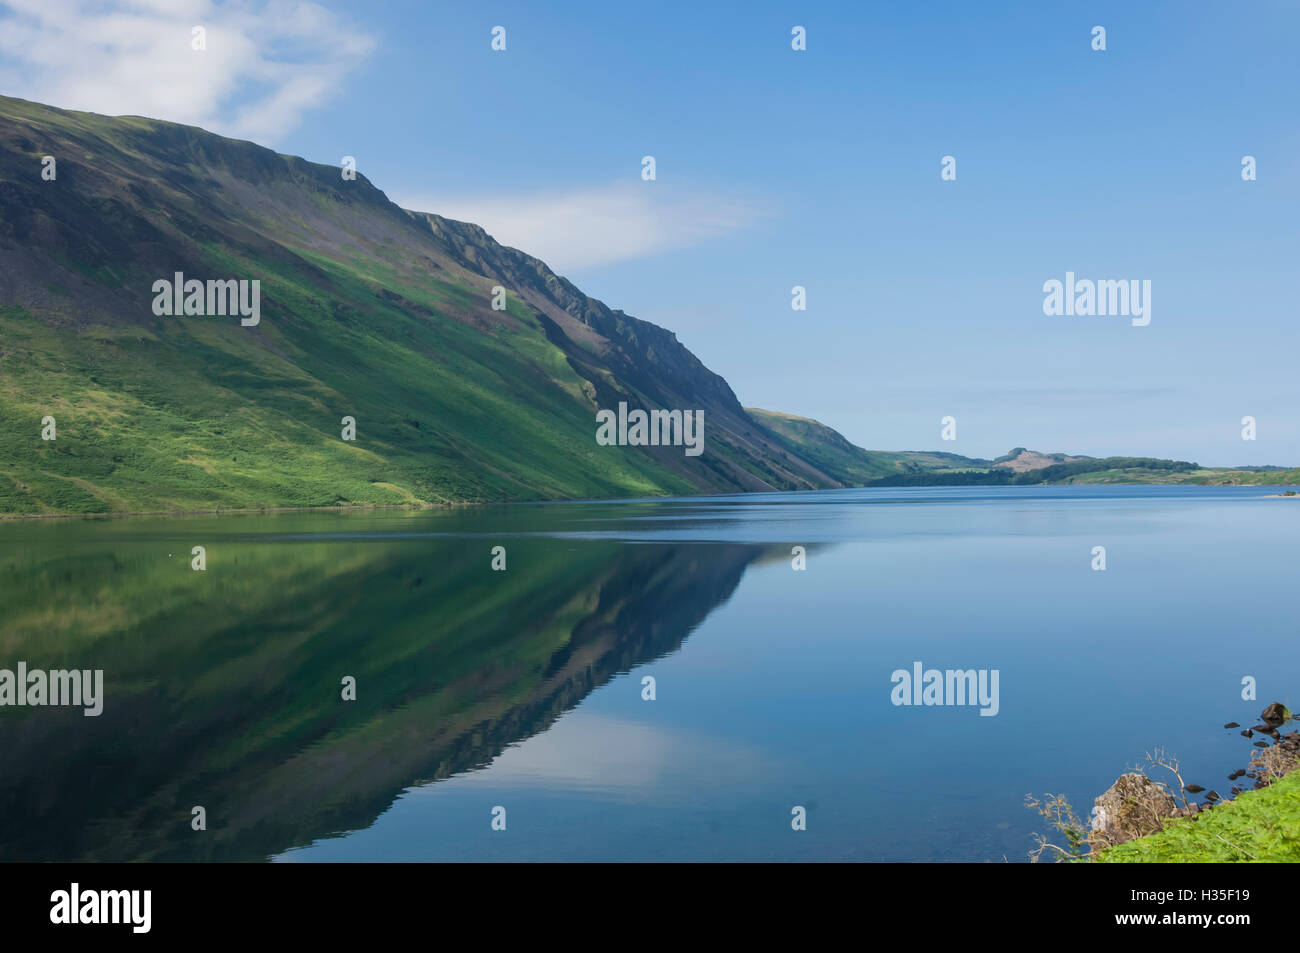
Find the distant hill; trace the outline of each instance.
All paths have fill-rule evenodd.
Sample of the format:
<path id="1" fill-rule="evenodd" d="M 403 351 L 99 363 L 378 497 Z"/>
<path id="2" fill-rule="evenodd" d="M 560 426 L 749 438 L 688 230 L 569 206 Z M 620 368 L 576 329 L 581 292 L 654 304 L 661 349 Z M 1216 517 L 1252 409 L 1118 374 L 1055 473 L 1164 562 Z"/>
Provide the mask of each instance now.
<path id="1" fill-rule="evenodd" d="M 1057 464 L 1089 460 L 1094 458 L 1083 456 L 1071 456 L 1061 453 L 1043 453 L 1032 451 L 1019 447 L 992 461 L 992 468 L 1004 468 L 1019 473 L 1042 469 Z"/>
<path id="2" fill-rule="evenodd" d="M 749 415 L 769 430 L 781 436 L 801 455 L 845 485 L 858 486 L 879 478 L 903 471 L 901 463 L 902 454 L 865 450 L 853 444 L 833 429 L 815 420 L 783 413 L 755 408 L 746 408 Z"/>
<path id="3" fill-rule="evenodd" d="M 986 470 L 998 462 L 941 451 L 885 451 L 865 450 L 853 444 L 832 428 L 816 420 L 785 413 L 750 407 L 746 409 L 752 418 L 795 445 L 802 456 L 814 462 L 822 469 L 847 485 L 860 486 L 889 477 L 946 471 Z M 1017 454 L 1030 452 L 1019 449 L 1001 460 L 1012 460 Z"/>
<path id="4" fill-rule="evenodd" d="M 815 420 L 749 407 L 750 416 L 797 445 L 802 455 L 850 486 L 932 486 L 1137 483 L 1300 486 L 1300 469 L 1276 467 L 1205 468 L 1193 462 L 1141 457 L 1096 457 L 1058 453 L 1045 453 L 1018 447 L 992 460 L 936 451 L 870 451 L 857 447 L 833 429 Z"/>
<path id="5" fill-rule="evenodd" d="M 871 486 L 933 486 L 1075 484 L 1171 484 L 1300 486 L 1300 469 L 1272 468 L 1249 469 L 1205 468 L 1193 462 L 1154 458 L 1114 457 L 1107 458 L 1071 457 L 1064 461 L 1017 470 L 1004 464 L 985 468 L 931 469 L 886 476 L 867 484 Z M 1019 460 L 1027 453 L 1033 458 L 1051 459 L 1059 455 L 1023 451 L 1012 458 Z"/>

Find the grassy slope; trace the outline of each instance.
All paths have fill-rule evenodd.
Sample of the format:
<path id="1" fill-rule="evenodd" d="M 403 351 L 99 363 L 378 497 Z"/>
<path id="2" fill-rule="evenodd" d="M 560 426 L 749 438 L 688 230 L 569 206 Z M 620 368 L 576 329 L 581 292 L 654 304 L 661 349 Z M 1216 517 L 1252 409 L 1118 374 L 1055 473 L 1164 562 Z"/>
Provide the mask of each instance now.
<path id="1" fill-rule="evenodd" d="M 531 289 L 526 303 L 511 285 L 506 313 L 489 307 L 494 279 L 464 266 L 505 252 L 480 231 L 479 246 L 454 252 L 362 178 L 344 183 L 337 170 L 173 124 L 68 112 L 0 96 L 0 515 L 627 496 L 834 485 L 805 461 L 768 459 L 764 432 L 745 416 L 728 388 L 662 330 L 571 296 L 565 303 L 597 315 L 575 319 Z M 680 449 L 596 446 L 594 411 L 626 397 L 638 407 L 671 398 L 709 409 L 705 456 L 687 459 Z M 262 323 L 245 329 L 236 318 L 154 317 L 151 282 L 177 270 L 192 278 L 258 278 L 262 283 Z M 58 180 L 40 181 L 40 155 L 58 157 Z M 357 442 L 340 440 L 341 417 L 357 418 Z M 57 418 L 57 441 L 41 440 L 41 418 Z M 638 337 L 652 341 L 656 364 L 636 347 Z"/>
<path id="2" fill-rule="evenodd" d="M 519 348 L 450 323 L 420 326 L 395 309 L 376 305 L 352 328 L 321 320 L 309 334 L 266 347 L 231 328 L 175 321 L 152 333 L 94 326 L 72 330 L 53 329 L 21 308 L 0 311 L 6 341 L 0 359 L 0 415 L 9 425 L 0 430 L 0 510 L 12 512 L 134 510 L 466 500 L 692 491 L 691 485 L 647 461 L 630 461 L 624 453 L 602 454 L 588 436 L 591 416 L 564 390 L 566 367 L 537 335 L 519 329 Z M 40 419 L 48 413 L 58 420 L 58 440 L 40 441 Z M 326 305 L 302 289 L 297 314 L 318 314 Z M 343 415 L 356 417 L 358 440 L 347 444 L 339 438 Z M 391 346 L 392 336 L 417 341 L 417 349 Z M 437 362 L 422 358 L 420 345 L 440 353 Z M 530 362 L 526 351 L 543 352 Z"/>
<path id="3" fill-rule="evenodd" d="M 1180 862 L 1300 862 L 1300 772 L 1294 772 L 1266 788 L 1242 793 L 1233 801 L 1224 803 L 1197 817 L 1171 820 L 1162 832 L 1117 845 L 1101 853 L 1096 860 L 1109 863 Z"/>
<path id="4" fill-rule="evenodd" d="M 750 415 L 770 430 L 782 436 L 807 458 L 848 485 L 857 485 L 899 471 L 899 454 L 863 450 L 851 443 L 834 430 L 815 420 L 756 408 L 745 408 Z"/>
<path id="5" fill-rule="evenodd" d="M 748 414 L 769 430 L 783 437 L 802 455 L 847 485 L 859 486 L 890 475 L 925 471 L 958 472 L 987 469 L 991 461 L 940 451 L 883 451 L 865 450 L 851 443 L 838 432 L 819 421 L 790 414 L 756 408 L 746 408 Z"/>

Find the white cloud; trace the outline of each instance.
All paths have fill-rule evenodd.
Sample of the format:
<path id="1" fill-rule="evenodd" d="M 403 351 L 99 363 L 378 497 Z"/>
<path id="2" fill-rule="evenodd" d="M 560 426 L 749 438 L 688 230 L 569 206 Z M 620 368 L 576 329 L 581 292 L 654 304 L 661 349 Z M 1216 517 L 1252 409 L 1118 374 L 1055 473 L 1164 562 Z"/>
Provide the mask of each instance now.
<path id="1" fill-rule="evenodd" d="M 574 190 L 504 196 L 460 197 L 432 197 L 389 192 L 393 201 L 406 208 L 479 224 L 500 243 L 515 247 L 546 262 L 559 273 L 651 255 L 696 244 L 749 225 L 762 213 L 750 204 L 713 195 L 678 192 L 659 182 L 636 181 Z"/>
<path id="2" fill-rule="evenodd" d="M 339 86 L 344 75 L 373 49 L 374 41 L 319 5 L 299 0 L 241 0 L 219 3 L 208 0 L 0 0 L 0 87 L 8 94 L 64 108 L 118 115 L 130 114 L 191 124 L 229 135 L 271 141 L 297 124 L 306 110 L 322 105 Z M 191 49 L 192 29 L 200 25 L 206 30 L 206 50 Z"/>
<path id="3" fill-rule="evenodd" d="M 690 787 L 704 774 L 712 788 L 754 786 L 765 777 L 782 771 L 770 753 L 724 737 L 700 734 L 673 728 L 578 710 L 570 711 L 546 731 L 508 746 L 489 766 L 419 789 L 429 794 L 439 793 L 443 785 L 463 786 L 542 788 L 582 791 L 644 802 L 678 794 L 683 786 Z"/>

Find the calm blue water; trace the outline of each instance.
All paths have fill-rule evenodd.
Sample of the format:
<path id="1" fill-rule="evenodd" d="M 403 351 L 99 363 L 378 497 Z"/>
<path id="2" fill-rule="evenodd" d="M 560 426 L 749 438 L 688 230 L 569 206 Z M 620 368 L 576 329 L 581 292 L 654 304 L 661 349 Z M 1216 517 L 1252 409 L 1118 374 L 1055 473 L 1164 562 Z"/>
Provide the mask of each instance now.
<path id="1" fill-rule="evenodd" d="M 1185 778 L 1228 794 L 1227 774 L 1247 761 L 1250 743 L 1222 724 L 1251 724 L 1270 700 L 1297 706 L 1300 668 L 1294 601 L 1300 500 L 1272 498 L 1279 488 L 1022 487 L 858 490 L 608 503 L 523 505 L 463 510 L 0 525 L 8 585 L 1 667 L 19 658 L 104 667 L 108 700 L 99 720 L 34 709 L 0 711 L 2 842 L 11 858 L 373 860 L 750 860 L 1021 861 L 1044 823 L 1022 805 L 1026 794 L 1065 793 L 1085 817 L 1096 795 L 1159 746 L 1181 758 Z M 974 706 L 894 706 L 890 673 L 923 667 L 999 671 L 999 713 L 983 718 Z M 95 777 L 94 796 L 59 793 L 58 778 Z M 207 545 L 208 570 L 189 570 L 189 543 Z M 190 830 L 190 807 L 205 804 L 210 830 Z M 357 701 L 339 699 L 341 676 L 357 677 Z M 507 571 L 490 570 L 493 545 L 507 547 Z M 1241 700 L 1242 677 L 1258 679 L 1258 701 Z M 807 830 L 791 830 L 792 807 L 806 808 Z M 75 572 L 82 580 L 75 600 L 58 600 Z M 806 547 L 806 571 L 792 569 L 791 547 Z M 1105 546 L 1107 570 L 1093 571 L 1093 546 Z M 642 677 L 654 676 L 656 700 L 642 700 Z M 492 830 L 493 808 L 505 808 L 506 830 Z"/>

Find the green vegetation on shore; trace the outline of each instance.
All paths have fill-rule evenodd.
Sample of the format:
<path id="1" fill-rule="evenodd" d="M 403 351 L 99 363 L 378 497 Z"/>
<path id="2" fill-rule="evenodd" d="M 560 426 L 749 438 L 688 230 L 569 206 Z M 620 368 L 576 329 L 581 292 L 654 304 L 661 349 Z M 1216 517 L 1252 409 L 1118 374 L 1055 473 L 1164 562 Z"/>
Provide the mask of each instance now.
<path id="1" fill-rule="evenodd" d="M 1034 863 L 1046 855 L 1056 861 L 1117 863 L 1300 862 L 1300 731 L 1280 729 L 1296 717 L 1284 702 L 1272 702 L 1260 712 L 1260 723 L 1244 730 L 1236 720 L 1223 725 L 1225 730 L 1237 730 L 1251 742 L 1249 765 L 1227 775 L 1229 782 L 1245 778 L 1255 783 L 1251 791 L 1235 785 L 1230 789 L 1235 799 L 1225 799 L 1201 785 L 1187 782 L 1178 758 L 1162 748 L 1146 754 L 1146 767 L 1168 772 L 1177 787 L 1152 779 L 1143 768 L 1123 774 L 1096 801 L 1089 821 L 1085 823 L 1063 795 L 1027 796 L 1025 804 L 1048 820 L 1063 846 L 1035 833 L 1036 846 L 1028 855 Z M 1190 799 L 1204 793 L 1202 804 Z"/>
<path id="2" fill-rule="evenodd" d="M 1094 860 L 1104 863 L 1289 862 L 1300 862 L 1300 772 L 1294 772 L 1262 789 L 1244 792 L 1237 797 L 1195 817 L 1168 820 L 1163 831 L 1110 847 L 1097 854 Z"/>

